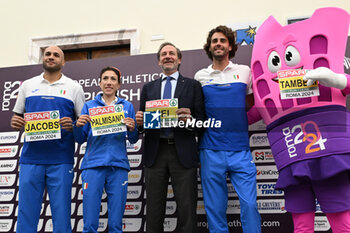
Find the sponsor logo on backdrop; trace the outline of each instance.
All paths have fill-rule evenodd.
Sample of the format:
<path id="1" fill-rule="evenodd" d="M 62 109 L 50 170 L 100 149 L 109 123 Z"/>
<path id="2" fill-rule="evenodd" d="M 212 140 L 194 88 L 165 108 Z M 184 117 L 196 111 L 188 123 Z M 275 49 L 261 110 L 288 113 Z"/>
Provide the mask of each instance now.
<path id="1" fill-rule="evenodd" d="M 142 186 L 128 186 L 127 193 L 127 199 L 136 199 L 140 197 L 141 195 Z"/>
<path id="2" fill-rule="evenodd" d="M 20 143 L 24 143 L 25 133 L 26 132 L 23 132 L 20 137 Z M 20 154 L 21 154 L 21 153 L 20 152 Z"/>
<path id="3" fill-rule="evenodd" d="M 260 214 L 273 213 L 284 213 L 286 212 L 285 207 L 285 203 L 284 199 L 269 199 L 267 200 L 257 200 L 257 202 L 258 210 Z"/>
<path id="4" fill-rule="evenodd" d="M 75 143 L 75 148 L 74 153 L 76 153 L 79 145 L 78 143 Z"/>
<path id="5" fill-rule="evenodd" d="M 204 204 L 204 202 L 200 200 L 201 201 L 197 201 L 197 215 L 204 215 L 206 214 Z"/>
<path id="6" fill-rule="evenodd" d="M 44 220 L 43 219 L 39 219 L 38 226 L 37 227 L 37 231 L 41 231 L 43 227 L 44 223 Z"/>
<path id="7" fill-rule="evenodd" d="M 43 231 L 48 232 L 53 232 L 53 226 L 52 219 L 48 219 L 46 222 L 45 226 L 45 230 Z M 71 219 L 71 224 L 73 230 L 75 226 L 75 219 Z"/>
<path id="8" fill-rule="evenodd" d="M 11 186 L 15 183 L 16 178 L 16 174 L 2 174 L 4 175 L 0 175 L 0 187 L 4 187 Z"/>
<path id="9" fill-rule="evenodd" d="M 199 183 L 198 186 L 198 196 L 199 198 L 203 198 L 203 192 L 202 187 Z"/>
<path id="10" fill-rule="evenodd" d="M 257 200 L 257 202 L 258 210 L 260 214 L 271 213 L 284 213 L 286 212 L 284 203 L 284 199 L 271 199 L 267 200 Z M 228 203 L 227 210 L 226 214 L 239 214 L 240 212 L 240 204 L 239 200 L 229 200 Z"/>
<path id="11" fill-rule="evenodd" d="M 0 207 L 0 216 L 2 217 L 6 216 L 10 216 L 13 212 L 14 206 L 14 204 L 1 204 Z"/>
<path id="12" fill-rule="evenodd" d="M 176 202 L 174 201 L 167 201 L 166 204 L 166 215 L 173 215 L 175 213 L 176 209 Z"/>
<path id="13" fill-rule="evenodd" d="M 86 148 L 87 142 L 83 142 L 85 143 L 81 144 L 79 152 L 79 154 L 85 154 L 86 150 Z"/>
<path id="14" fill-rule="evenodd" d="M 266 129 L 266 124 L 262 121 L 264 120 L 261 120 L 253 124 L 249 125 L 248 130 L 251 131 L 265 131 Z"/>
<path id="15" fill-rule="evenodd" d="M 103 190 L 101 199 L 104 200 L 107 198 L 107 194 L 105 190 Z"/>
<path id="16" fill-rule="evenodd" d="M 137 154 L 133 155 L 128 155 L 128 157 L 129 163 L 131 168 L 139 167 L 141 163 L 142 159 L 142 155 L 140 154 Z"/>
<path id="17" fill-rule="evenodd" d="M 262 183 L 257 183 L 257 196 L 283 196 L 283 191 L 281 190 L 275 190 L 275 187 L 276 183 L 274 182 L 266 182 Z"/>
<path id="18" fill-rule="evenodd" d="M 81 187 L 80 190 L 79 189 L 77 200 L 83 200 L 83 190 Z"/>
<path id="19" fill-rule="evenodd" d="M 230 197 L 237 197 L 238 195 L 233 186 L 231 183 L 227 183 L 228 195 Z"/>
<path id="20" fill-rule="evenodd" d="M 270 149 L 263 149 L 259 150 L 253 150 L 252 153 L 253 159 L 255 163 L 269 163 L 274 162 L 274 159 L 272 153 Z"/>
<path id="21" fill-rule="evenodd" d="M 71 195 L 71 199 L 75 199 L 74 198 L 76 194 L 77 187 L 72 187 Z"/>
<path id="22" fill-rule="evenodd" d="M 82 180 L 81 175 L 80 173 L 78 181 L 78 185 L 81 186 L 82 184 Z"/>
<path id="23" fill-rule="evenodd" d="M 142 174 L 142 170 L 131 170 L 130 172 L 129 170 L 128 177 L 128 181 L 129 185 L 131 183 L 137 183 L 141 180 Z"/>
<path id="24" fill-rule="evenodd" d="M 13 223 L 13 219 L 0 219 L 0 232 L 9 232 L 11 228 Z"/>
<path id="25" fill-rule="evenodd" d="M 11 172 L 15 170 L 17 164 L 17 160 L 0 160 L 0 172 Z"/>
<path id="26" fill-rule="evenodd" d="M 174 193 L 172 185 L 168 185 L 167 196 L 168 200 L 169 199 L 174 197 Z"/>
<path id="27" fill-rule="evenodd" d="M 105 215 L 107 212 L 107 203 L 105 202 L 101 202 L 100 216 Z"/>
<path id="28" fill-rule="evenodd" d="M 177 218 L 165 218 L 164 223 L 164 231 L 167 232 L 171 232 L 175 230 L 177 225 Z"/>
<path id="29" fill-rule="evenodd" d="M 320 205 L 320 204 L 317 199 L 315 199 L 316 211 L 314 212 L 318 213 L 322 213 L 322 211 Z"/>
<path id="30" fill-rule="evenodd" d="M 3 89 L 4 87 L 2 98 L 2 112 L 11 111 L 13 107 L 9 107 L 11 106 L 11 102 L 15 103 L 16 98 L 17 100 L 17 95 L 19 91 L 19 88 L 22 82 L 20 81 L 5 81 L 4 84 Z"/>
<path id="31" fill-rule="evenodd" d="M 77 224 L 76 232 L 77 231 L 78 232 L 82 232 L 83 230 L 84 222 L 83 224 L 83 219 L 80 219 Z"/>
<path id="32" fill-rule="evenodd" d="M 140 218 L 124 218 L 123 220 L 123 224 L 122 226 L 123 232 L 138 232 L 141 228 L 142 219 Z"/>
<path id="33" fill-rule="evenodd" d="M 267 134 L 265 133 L 256 133 L 258 134 L 254 134 L 250 136 L 250 145 L 251 147 L 255 147 L 270 146 L 268 141 Z"/>
<path id="34" fill-rule="evenodd" d="M 17 153 L 18 150 L 18 146 L 16 145 L 14 146 L 0 146 L 0 158 L 9 158 L 14 157 Z"/>
<path id="35" fill-rule="evenodd" d="M 315 226 L 314 228 L 315 232 L 322 231 L 328 232 L 330 229 L 331 228 L 326 216 L 315 216 L 315 223 L 314 221 Z"/>
<path id="36" fill-rule="evenodd" d="M 279 174 L 275 165 L 271 165 L 269 166 L 257 166 L 257 175 L 256 179 L 258 180 L 265 179 L 277 179 Z"/>
<path id="37" fill-rule="evenodd" d="M 167 194 L 167 198 L 170 199 L 174 197 L 174 192 L 171 184 L 169 184 L 168 187 Z M 146 190 L 144 190 L 144 197 L 146 200 Z"/>
<path id="38" fill-rule="evenodd" d="M 226 213 L 229 214 L 239 214 L 240 212 L 240 205 L 239 200 L 229 200 L 227 204 L 227 209 Z"/>
<path id="39" fill-rule="evenodd" d="M 74 163 L 73 168 L 75 168 L 77 164 L 78 160 L 78 158 L 76 157 L 74 157 Z M 73 182 L 74 184 L 74 181 Z"/>
<path id="40" fill-rule="evenodd" d="M 141 148 L 142 143 L 142 139 L 140 139 L 134 144 L 132 144 L 128 141 L 126 141 L 127 148 L 127 152 L 138 152 Z"/>
<path id="41" fill-rule="evenodd" d="M 99 220 L 99 224 L 98 231 L 101 232 L 105 231 L 107 227 L 108 221 L 108 219 L 106 218 L 100 218 Z"/>
<path id="42" fill-rule="evenodd" d="M 81 203 L 78 207 L 77 212 L 77 216 L 83 216 L 83 203 Z"/>
<path id="43" fill-rule="evenodd" d="M 127 202 L 126 205 L 124 215 L 137 215 L 141 212 L 142 202 Z"/>
<path id="44" fill-rule="evenodd" d="M 48 204 L 46 210 L 45 216 L 52 216 L 51 208 L 50 204 Z M 77 203 L 73 202 L 71 204 L 71 215 L 73 215 L 75 210 L 76 204 Z M 43 206 L 42 209 L 43 211 Z"/>
<path id="45" fill-rule="evenodd" d="M 45 203 L 42 203 L 41 212 L 40 210 L 40 215 L 42 215 L 44 211 L 44 209 Z M 18 193 L 19 193 L 19 192 L 18 191 Z"/>
<path id="46" fill-rule="evenodd" d="M 15 193 L 15 189 L 0 189 L 0 198 L 1 202 L 7 201 L 11 201 L 14 197 Z"/>
<path id="47" fill-rule="evenodd" d="M 0 144 L 6 144 L 13 143 L 17 142 L 17 141 L 19 137 L 19 131 L 11 131 L 9 132 L 0 132 Z"/>

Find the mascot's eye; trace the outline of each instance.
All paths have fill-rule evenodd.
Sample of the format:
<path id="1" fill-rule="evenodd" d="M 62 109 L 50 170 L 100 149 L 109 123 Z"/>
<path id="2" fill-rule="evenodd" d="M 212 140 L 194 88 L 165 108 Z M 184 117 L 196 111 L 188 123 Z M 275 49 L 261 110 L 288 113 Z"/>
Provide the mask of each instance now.
<path id="1" fill-rule="evenodd" d="M 280 71 L 281 65 L 281 61 L 280 57 L 276 51 L 272 51 L 269 56 L 268 61 L 268 68 L 271 73 L 276 73 L 279 69 Z"/>
<path id="2" fill-rule="evenodd" d="M 295 65 L 299 64 L 301 58 L 299 53 L 297 49 L 293 46 L 288 46 L 285 52 L 285 63 L 289 66 L 297 66 Z"/>

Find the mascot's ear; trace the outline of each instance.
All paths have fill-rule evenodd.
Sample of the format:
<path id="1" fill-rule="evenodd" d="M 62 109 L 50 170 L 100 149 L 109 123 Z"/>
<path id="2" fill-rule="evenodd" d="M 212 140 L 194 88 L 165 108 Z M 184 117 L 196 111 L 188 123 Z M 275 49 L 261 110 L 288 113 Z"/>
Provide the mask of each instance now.
<path id="1" fill-rule="evenodd" d="M 282 27 L 282 26 L 273 16 L 269 16 L 260 27 L 259 27 L 257 31 L 256 38 L 259 37 L 259 31 L 264 32 L 264 34 L 277 31 L 281 29 Z M 256 40 L 257 42 L 257 39 Z"/>

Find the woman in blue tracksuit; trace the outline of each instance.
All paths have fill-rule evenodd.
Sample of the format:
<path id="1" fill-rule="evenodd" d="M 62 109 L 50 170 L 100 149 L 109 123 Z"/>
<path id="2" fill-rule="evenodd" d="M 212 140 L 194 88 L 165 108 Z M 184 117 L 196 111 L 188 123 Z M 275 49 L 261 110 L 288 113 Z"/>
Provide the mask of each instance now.
<path id="1" fill-rule="evenodd" d="M 100 86 L 103 93 L 96 96 L 94 100 L 86 102 L 82 110 L 81 114 L 74 127 L 74 136 L 76 141 L 80 144 L 87 141 L 86 152 L 81 166 L 83 186 L 83 213 L 84 225 L 83 232 L 97 232 L 99 224 L 99 217 L 103 188 L 106 192 L 108 197 L 108 221 L 109 233 L 122 233 L 122 219 L 125 208 L 127 196 L 128 174 L 130 168 L 127 155 L 126 144 L 127 138 L 130 143 L 136 143 L 138 139 L 137 127 L 135 127 L 135 114 L 133 105 L 129 102 L 115 95 L 120 86 L 120 71 L 114 67 L 105 67 L 100 74 Z M 125 116 L 124 123 L 127 128 L 127 132 L 123 132 L 97 136 L 93 136 L 90 123 L 89 109 L 104 106 L 117 105 L 122 104 Z"/>

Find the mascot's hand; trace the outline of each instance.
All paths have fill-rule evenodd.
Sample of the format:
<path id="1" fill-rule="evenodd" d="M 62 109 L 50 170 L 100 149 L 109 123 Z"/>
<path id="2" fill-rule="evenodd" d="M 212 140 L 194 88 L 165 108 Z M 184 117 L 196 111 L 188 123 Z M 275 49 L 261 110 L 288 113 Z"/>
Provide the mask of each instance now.
<path id="1" fill-rule="evenodd" d="M 307 85 L 310 86 L 316 81 L 319 81 L 320 84 L 324 86 L 337 88 L 340 89 L 344 89 L 347 85 L 347 79 L 345 75 L 343 74 L 339 74 L 335 73 L 331 70 L 325 67 L 320 67 L 310 71 L 304 76 L 303 80 L 307 81 Z"/>

